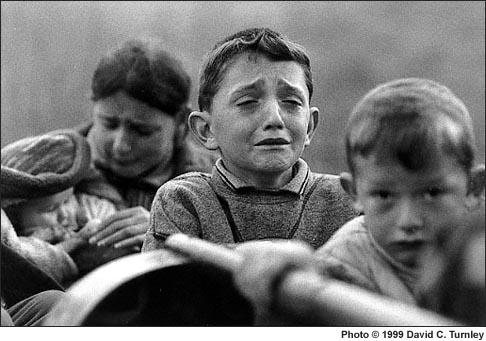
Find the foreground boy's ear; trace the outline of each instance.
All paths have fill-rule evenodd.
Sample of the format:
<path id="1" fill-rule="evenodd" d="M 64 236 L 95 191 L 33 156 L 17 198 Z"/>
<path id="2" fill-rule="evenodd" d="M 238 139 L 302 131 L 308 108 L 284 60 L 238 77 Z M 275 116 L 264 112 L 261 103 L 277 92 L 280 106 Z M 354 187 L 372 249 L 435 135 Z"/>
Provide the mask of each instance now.
<path id="1" fill-rule="evenodd" d="M 342 187 L 345 191 L 351 198 L 353 203 L 353 207 L 358 211 L 362 213 L 363 211 L 363 207 L 361 203 L 358 198 L 355 183 L 351 174 L 347 172 L 344 172 L 340 174 L 340 182 Z"/>
<path id="2" fill-rule="evenodd" d="M 304 146 L 308 146 L 316 130 L 318 124 L 319 118 L 319 112 L 318 108 L 314 107 L 310 107 L 310 117 L 308 126 L 307 130 L 307 134 L 305 139 Z"/>
<path id="3" fill-rule="evenodd" d="M 189 116 L 188 121 L 189 127 L 198 140 L 209 150 L 216 150 L 218 147 L 217 141 L 215 139 L 214 135 L 211 130 L 211 118 L 209 113 L 205 111 L 202 112 L 198 111 L 193 111 Z"/>

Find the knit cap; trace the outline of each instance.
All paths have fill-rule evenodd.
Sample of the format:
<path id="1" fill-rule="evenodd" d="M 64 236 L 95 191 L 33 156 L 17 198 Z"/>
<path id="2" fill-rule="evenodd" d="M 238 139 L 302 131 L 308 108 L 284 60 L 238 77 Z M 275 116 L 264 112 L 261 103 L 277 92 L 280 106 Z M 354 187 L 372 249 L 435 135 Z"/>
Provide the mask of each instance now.
<path id="1" fill-rule="evenodd" d="M 84 137 L 71 130 L 58 130 L 46 134 L 21 139 L 6 146 L 1 149 L 1 185 L 2 207 L 27 199 L 37 198 L 61 192 L 77 184 L 88 173 L 90 162 L 90 151 L 88 143 Z"/>

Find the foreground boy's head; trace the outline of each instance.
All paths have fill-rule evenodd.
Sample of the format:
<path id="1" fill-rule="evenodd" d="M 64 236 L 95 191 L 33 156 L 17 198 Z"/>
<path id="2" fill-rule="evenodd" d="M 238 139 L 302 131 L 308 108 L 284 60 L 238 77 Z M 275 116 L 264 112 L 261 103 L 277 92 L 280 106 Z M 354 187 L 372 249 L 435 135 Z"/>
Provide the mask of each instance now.
<path id="1" fill-rule="evenodd" d="M 208 55 L 201 71 L 199 87 L 199 111 L 191 114 L 189 120 L 190 128 L 207 149 L 220 151 L 225 167 L 231 172 L 250 184 L 260 187 L 276 188 L 286 183 L 292 176 L 292 167 L 301 155 L 305 147 L 309 144 L 318 122 L 318 108 L 310 108 L 310 99 L 313 91 L 309 57 L 302 47 L 288 40 L 272 30 L 261 28 L 241 31 L 219 42 Z"/>
<path id="2" fill-rule="evenodd" d="M 73 188 L 86 174 L 89 168 L 90 160 L 90 151 L 87 142 L 78 134 L 68 131 L 59 131 L 43 135 L 21 139 L 2 148 L 1 154 L 2 176 L 2 206 L 12 222 L 22 235 L 27 235 L 41 226 L 58 227 L 68 227 L 77 228 L 76 215 L 73 211 L 73 207 L 69 203 L 72 197 Z"/>
<path id="3" fill-rule="evenodd" d="M 476 196 L 484 187 L 484 181 L 478 183 L 477 178 L 484 178 L 484 167 L 480 173 L 473 171 L 475 144 L 471 118 L 466 107 L 447 87 L 427 79 L 410 78 L 396 80 L 379 86 L 368 93 L 353 109 L 346 131 L 346 151 L 351 174 L 342 174 L 342 185 L 352 197 L 356 208 L 365 213 L 365 223 L 375 241 L 395 260 L 409 266 L 415 266 L 424 246 L 434 241 L 438 232 L 449 227 L 460 228 L 464 215 Z"/>

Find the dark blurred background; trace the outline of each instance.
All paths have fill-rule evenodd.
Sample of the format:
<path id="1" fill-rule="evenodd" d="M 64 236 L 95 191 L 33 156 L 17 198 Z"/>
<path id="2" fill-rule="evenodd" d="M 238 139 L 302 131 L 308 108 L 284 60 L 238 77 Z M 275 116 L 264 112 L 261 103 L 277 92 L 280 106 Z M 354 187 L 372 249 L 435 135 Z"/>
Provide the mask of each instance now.
<path id="1" fill-rule="evenodd" d="M 91 111 L 90 92 L 91 77 L 99 58 L 109 50 L 129 38 L 141 36 L 156 37 L 164 41 L 167 49 L 180 58 L 193 79 L 192 103 L 196 106 L 197 76 L 203 55 L 219 40 L 243 28 L 264 26 L 276 30 L 306 47 L 311 57 L 315 91 L 311 104 L 321 110 L 321 120 L 315 137 L 304 156 L 314 171 L 337 173 L 346 169 L 342 134 L 349 112 L 360 97 L 379 83 L 400 77 L 420 76 L 434 79 L 450 87 L 467 105 L 474 119 L 479 151 L 479 162 L 485 162 L 485 2 L 396 1 L 364 2 L 333 1 L 329 2 L 300 1 L 222 2 L 203 1 L 187 2 L 69 2 L 10 2 L 1 2 L 1 146 L 19 138 L 77 124 L 89 119 Z"/>

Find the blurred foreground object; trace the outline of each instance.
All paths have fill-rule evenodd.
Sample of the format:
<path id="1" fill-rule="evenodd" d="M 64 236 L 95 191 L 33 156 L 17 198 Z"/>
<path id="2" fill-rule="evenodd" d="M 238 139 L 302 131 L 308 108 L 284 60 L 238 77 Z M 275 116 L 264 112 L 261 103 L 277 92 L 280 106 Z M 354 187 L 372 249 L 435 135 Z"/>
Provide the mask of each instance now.
<path id="1" fill-rule="evenodd" d="M 289 272 L 281 281 L 274 294 L 279 309 L 285 314 L 292 325 L 319 325 L 352 326 L 447 326 L 459 325 L 459 323 L 432 312 L 377 295 L 355 286 L 333 280 L 325 280 L 316 274 L 297 270 Z M 183 235 L 173 235 L 166 240 L 167 247 L 187 255 L 191 258 L 210 263 L 231 271 L 236 271 L 243 260 L 238 253 L 221 246 Z"/>
<path id="2" fill-rule="evenodd" d="M 251 306 L 238 292 L 233 286 L 230 272 L 212 265 L 189 261 L 183 257 L 169 257 L 164 249 L 150 252 L 126 256 L 102 266 L 72 285 L 63 299 L 54 307 L 49 319 L 45 321 L 44 326 L 248 326 L 253 324 L 253 316 Z"/>
<path id="3" fill-rule="evenodd" d="M 55 306 L 49 319 L 43 325 L 72 326 L 255 326 L 254 310 L 249 302 L 234 288 L 231 272 L 237 270 L 242 261 L 241 255 L 226 247 L 180 234 L 169 236 L 166 242 L 167 249 L 127 256 L 102 266 L 74 284 L 67 292 L 67 296 Z M 296 270 L 289 272 L 281 281 L 275 292 L 277 307 L 282 311 L 290 325 L 369 326 L 459 326 L 459 322 L 430 311 L 396 301 L 335 280 L 325 280 L 315 274 Z"/>

